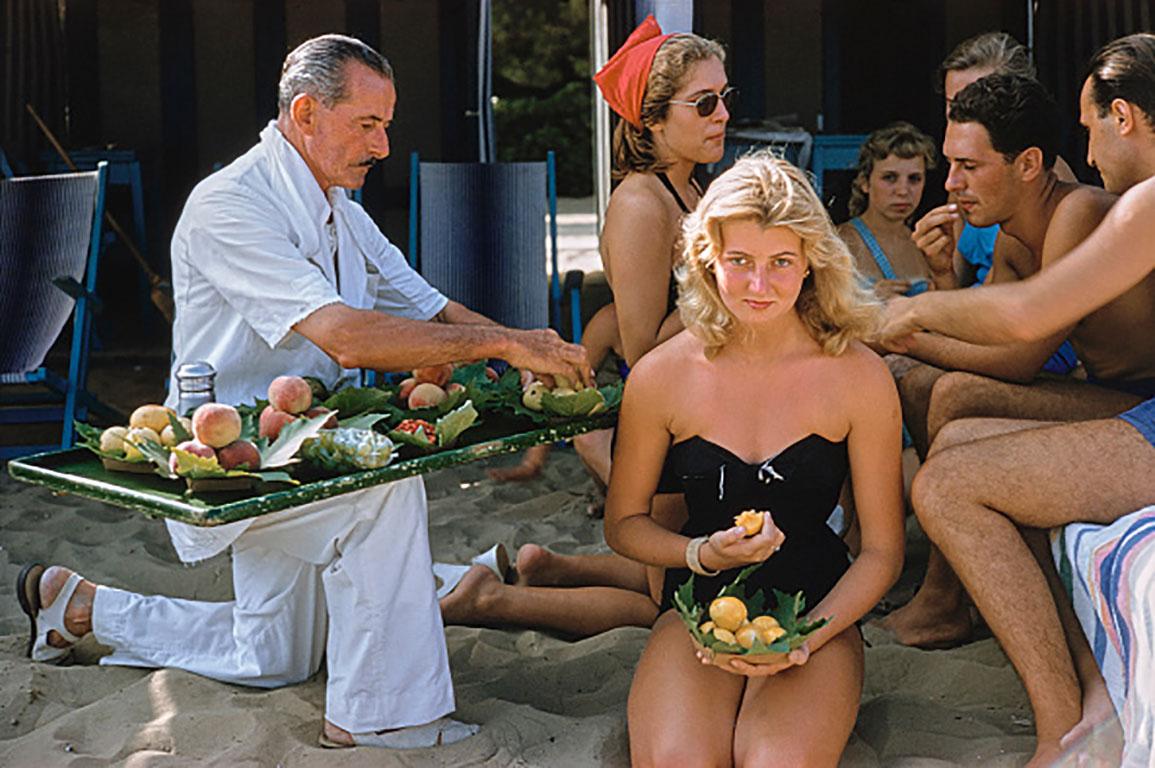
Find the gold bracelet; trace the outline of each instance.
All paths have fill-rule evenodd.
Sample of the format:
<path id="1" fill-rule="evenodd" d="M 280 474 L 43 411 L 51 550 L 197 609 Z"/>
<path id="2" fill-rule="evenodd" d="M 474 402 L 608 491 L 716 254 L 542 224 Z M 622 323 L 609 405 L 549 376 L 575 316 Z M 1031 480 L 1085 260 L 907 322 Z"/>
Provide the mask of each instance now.
<path id="1" fill-rule="evenodd" d="M 721 572 L 717 570 L 713 571 L 707 570 L 702 564 L 699 557 L 701 547 L 709 541 L 709 537 L 704 536 L 690 539 L 686 547 L 685 556 L 686 562 L 689 568 L 693 573 L 704 576 L 710 577 L 718 575 Z"/>

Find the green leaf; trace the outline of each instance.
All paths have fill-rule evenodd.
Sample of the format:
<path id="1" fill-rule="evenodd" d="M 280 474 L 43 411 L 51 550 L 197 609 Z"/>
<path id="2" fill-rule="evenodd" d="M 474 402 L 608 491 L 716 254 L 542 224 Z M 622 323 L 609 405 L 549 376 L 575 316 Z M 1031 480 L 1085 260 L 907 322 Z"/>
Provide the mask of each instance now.
<path id="1" fill-rule="evenodd" d="M 402 411 L 391 403 L 393 392 L 389 390 L 383 390 L 375 388 L 362 388 L 350 387 L 337 392 L 323 402 L 323 406 L 333 411 L 339 411 L 349 417 L 357 416 L 366 413 L 382 413 L 397 417 L 401 417 Z"/>
<path id="2" fill-rule="evenodd" d="M 282 428 L 276 440 L 265 449 L 259 449 L 261 457 L 261 469 L 273 468 L 285 465 L 291 462 L 305 440 L 318 434 L 330 417 L 334 416 L 338 413 L 335 410 L 312 417 L 299 417 Z"/>
<path id="3" fill-rule="evenodd" d="M 391 417 L 387 414 L 381 413 L 364 413 L 353 417 L 339 420 L 339 428 L 371 429 L 378 423 Z"/>
<path id="4" fill-rule="evenodd" d="M 229 476 L 228 472 L 222 468 L 215 457 L 210 458 L 202 457 L 184 450 L 174 448 L 170 453 L 176 457 L 177 467 L 177 475 L 187 478 L 199 479 L 204 478 L 221 478 Z"/>
<path id="5" fill-rule="evenodd" d="M 474 407 L 472 401 L 467 400 L 460 407 L 437 420 L 435 427 L 438 447 L 446 447 L 451 446 L 462 432 L 474 425 L 478 417 L 478 413 Z"/>
<path id="6" fill-rule="evenodd" d="M 175 439 L 177 444 L 193 439 L 193 435 L 186 429 L 178 417 L 171 412 L 167 412 L 169 423 L 173 430 Z M 243 431 L 243 418 L 242 420 L 242 433 Z"/>
<path id="7" fill-rule="evenodd" d="M 620 406 L 624 387 L 624 382 L 616 382 L 616 383 L 598 388 L 604 398 L 606 410 L 611 411 L 617 410 Z"/>
<path id="8" fill-rule="evenodd" d="M 250 475 L 259 478 L 265 482 L 282 482 L 294 485 L 299 485 L 299 481 L 294 478 L 284 471 L 256 471 L 252 472 L 243 472 L 239 474 Z M 229 474 L 231 477 L 237 473 L 231 472 Z"/>
<path id="9" fill-rule="evenodd" d="M 169 464 L 170 450 L 165 447 L 150 440 L 142 440 L 134 443 L 143 456 L 154 465 L 157 473 L 163 477 L 171 479 L 176 477 Z"/>
<path id="10" fill-rule="evenodd" d="M 605 400 L 601 392 L 591 387 L 571 394 L 556 395 L 551 392 L 545 392 L 542 399 L 543 409 L 546 413 L 569 418 L 590 415 L 594 410 L 605 410 Z"/>

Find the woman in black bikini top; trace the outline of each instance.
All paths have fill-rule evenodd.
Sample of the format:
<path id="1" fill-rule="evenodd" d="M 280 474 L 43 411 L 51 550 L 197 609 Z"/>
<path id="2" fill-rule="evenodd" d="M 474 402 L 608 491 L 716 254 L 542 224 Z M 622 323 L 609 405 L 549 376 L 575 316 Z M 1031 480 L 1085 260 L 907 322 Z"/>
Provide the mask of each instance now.
<path id="1" fill-rule="evenodd" d="M 685 764 L 756 764 L 771 753 L 791 762 L 836 764 L 854 725 L 864 675 L 862 643 L 855 623 L 876 604 L 901 571 L 903 540 L 900 456 L 901 426 L 897 391 L 885 363 L 858 341 L 873 332 L 878 308 L 859 284 L 851 257 L 802 172 L 765 152 L 741 159 L 713 183 L 685 224 L 679 306 L 686 330 L 650 352 L 634 368 L 626 385 L 605 519 L 606 542 L 622 555 L 666 570 L 662 609 L 635 673 L 628 709 L 631 757 L 639 764 L 658 763 L 672 755 Z M 781 663 L 758 665 L 696 658 L 689 634 L 670 604 L 671 593 L 695 573 L 696 600 L 706 603 L 750 564 L 759 564 L 747 587 L 806 593 L 808 615 L 830 620 Z M 862 553 L 850 564 L 845 546 L 826 525 L 850 467 L 862 535 Z M 676 533 L 654 520 L 655 493 L 682 491 L 689 517 Z M 750 537 L 733 517 L 748 509 L 762 514 L 762 530 Z"/>

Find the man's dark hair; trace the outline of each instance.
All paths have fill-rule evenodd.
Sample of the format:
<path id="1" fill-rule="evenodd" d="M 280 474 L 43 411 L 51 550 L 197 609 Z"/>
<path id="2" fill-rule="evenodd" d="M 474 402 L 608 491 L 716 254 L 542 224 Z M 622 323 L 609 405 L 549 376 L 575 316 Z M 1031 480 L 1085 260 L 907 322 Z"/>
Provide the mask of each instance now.
<path id="1" fill-rule="evenodd" d="M 1107 44 L 1092 56 L 1085 77 L 1091 80 L 1091 96 L 1097 108 L 1099 117 L 1104 117 L 1108 114 L 1111 102 L 1117 98 L 1134 104 L 1145 116 L 1149 124 L 1155 127 L 1155 35 L 1148 33 L 1139 33 L 1122 37 Z"/>
<path id="2" fill-rule="evenodd" d="M 1029 147 L 1037 147 L 1042 151 L 1044 167 L 1049 170 L 1053 165 L 1059 147 L 1059 119 L 1056 104 L 1043 85 L 1033 79 L 1013 74 L 993 74 L 973 82 L 958 93 L 952 103 L 949 115 L 950 121 L 958 123 L 979 123 L 987 130 L 993 147 L 1010 163 Z"/>
<path id="3" fill-rule="evenodd" d="M 326 34 L 306 41 L 293 50 L 285 59 L 278 88 L 278 105 L 280 112 L 287 113 L 295 97 L 305 92 L 317 99 L 327 108 L 331 108 L 346 97 L 346 66 L 353 61 L 366 66 L 389 80 L 393 80 L 393 71 L 387 60 L 370 46 L 355 38 L 337 34 Z"/>

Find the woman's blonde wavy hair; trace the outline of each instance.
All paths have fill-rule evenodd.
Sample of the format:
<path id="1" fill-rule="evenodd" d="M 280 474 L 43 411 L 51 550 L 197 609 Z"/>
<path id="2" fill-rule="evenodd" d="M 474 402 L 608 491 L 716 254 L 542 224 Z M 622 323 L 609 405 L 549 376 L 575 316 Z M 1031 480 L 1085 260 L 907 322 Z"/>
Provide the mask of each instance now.
<path id="1" fill-rule="evenodd" d="M 659 48 L 654 58 L 647 81 L 640 114 L 643 127 L 638 128 L 624 120 L 620 120 L 613 134 L 614 179 L 619 179 L 631 172 L 657 172 L 669 166 L 658 158 L 650 127 L 664 120 L 668 114 L 669 102 L 681 87 L 693 66 L 712 57 L 724 62 L 726 53 L 719 43 L 692 34 L 677 34 L 666 40 Z"/>
<path id="2" fill-rule="evenodd" d="M 840 355 L 852 341 L 871 337 L 878 324 L 880 305 L 864 288 L 851 255 L 803 171 L 766 149 L 744 156 L 710 185 L 697 207 L 683 222 L 683 254 L 676 272 L 679 288 L 678 308 L 684 325 L 706 344 L 706 355 L 712 357 L 734 338 L 740 326 L 720 298 L 714 268 L 723 249 L 721 228 L 724 221 L 752 220 L 764 227 L 787 227 L 801 238 L 803 254 L 812 273 L 805 279 L 794 308 L 802 322 L 827 355 Z"/>

